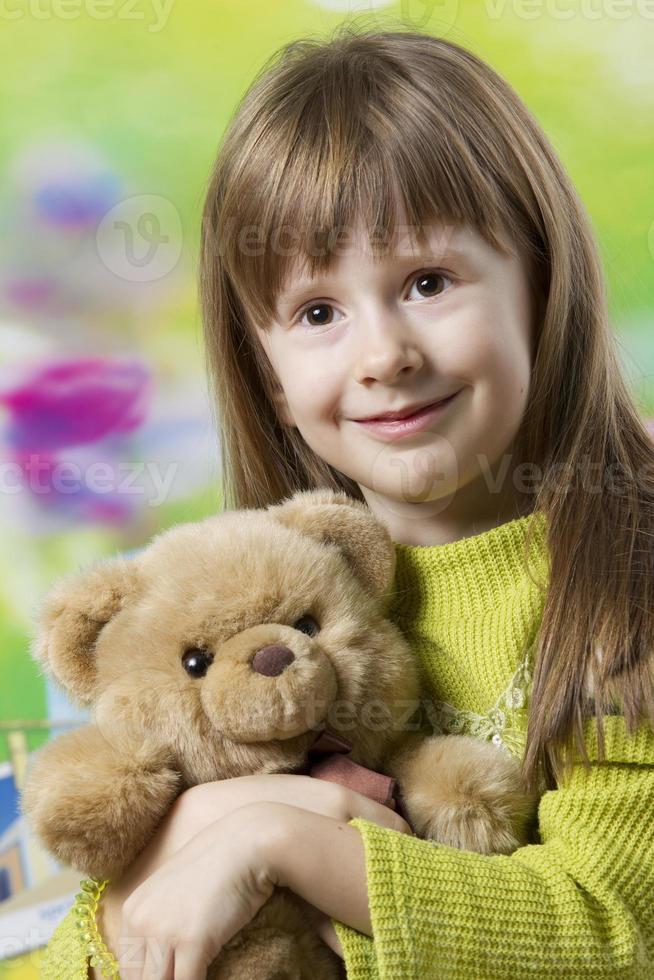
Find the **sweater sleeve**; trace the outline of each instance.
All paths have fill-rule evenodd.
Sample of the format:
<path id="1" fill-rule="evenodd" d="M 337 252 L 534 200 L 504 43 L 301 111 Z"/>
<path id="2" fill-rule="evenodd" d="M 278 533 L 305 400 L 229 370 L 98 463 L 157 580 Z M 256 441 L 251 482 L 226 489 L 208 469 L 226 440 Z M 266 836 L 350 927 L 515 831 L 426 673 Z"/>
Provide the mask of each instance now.
<path id="1" fill-rule="evenodd" d="M 623 716 L 605 717 L 605 762 L 598 762 L 596 719 L 586 722 L 586 742 L 591 768 L 576 764 L 563 784 L 541 796 L 538 814 L 539 843 L 525 846 L 508 855 L 481 855 L 400 833 L 359 818 L 350 822 L 363 836 L 373 939 L 332 920 L 344 952 L 348 980 L 464 980 L 512 980 L 516 978 L 594 980 L 652 980 L 654 966 L 654 734 L 645 723 L 630 737 Z"/>

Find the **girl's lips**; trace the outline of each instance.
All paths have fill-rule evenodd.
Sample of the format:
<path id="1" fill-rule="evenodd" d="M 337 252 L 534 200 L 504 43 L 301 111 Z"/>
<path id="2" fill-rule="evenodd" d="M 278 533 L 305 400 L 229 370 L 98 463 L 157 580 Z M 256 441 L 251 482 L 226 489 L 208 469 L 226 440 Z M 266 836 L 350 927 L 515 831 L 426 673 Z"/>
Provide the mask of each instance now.
<path id="1" fill-rule="evenodd" d="M 372 433 L 390 441 L 394 440 L 421 430 L 428 426 L 430 422 L 441 414 L 456 398 L 460 392 L 458 392 L 442 401 L 428 406 L 405 418 L 392 421 L 388 420 L 360 420 L 356 422 Z"/>

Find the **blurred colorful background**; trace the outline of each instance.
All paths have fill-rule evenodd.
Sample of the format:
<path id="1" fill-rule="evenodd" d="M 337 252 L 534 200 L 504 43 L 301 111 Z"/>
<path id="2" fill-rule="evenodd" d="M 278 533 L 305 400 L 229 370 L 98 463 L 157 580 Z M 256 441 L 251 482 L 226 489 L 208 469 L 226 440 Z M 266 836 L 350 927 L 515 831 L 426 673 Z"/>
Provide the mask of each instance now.
<path id="1" fill-rule="evenodd" d="M 40 675 L 28 652 L 31 623 L 41 597 L 55 578 L 98 557 L 138 548 L 162 527 L 211 514 L 220 508 L 220 456 L 204 374 L 195 282 L 200 215 L 205 183 L 224 125 L 254 74 L 277 47 L 297 36 L 326 34 L 344 18 L 392 29 L 408 28 L 450 37 L 479 53 L 511 82 L 543 125 L 580 191 L 593 222 L 606 268 L 613 321 L 626 371 L 643 415 L 654 416 L 654 11 L 646 0 L 511 0 L 405 0 L 401 3 L 343 0 L 76 0 L 13 0 L 0 5 L 4 90 L 0 110 L 0 522 L 4 542 L 0 552 L 0 977 L 36 978 L 40 949 L 71 900 L 80 876 L 60 867 L 27 835 L 16 802 L 30 753 L 45 740 L 86 718 Z"/>

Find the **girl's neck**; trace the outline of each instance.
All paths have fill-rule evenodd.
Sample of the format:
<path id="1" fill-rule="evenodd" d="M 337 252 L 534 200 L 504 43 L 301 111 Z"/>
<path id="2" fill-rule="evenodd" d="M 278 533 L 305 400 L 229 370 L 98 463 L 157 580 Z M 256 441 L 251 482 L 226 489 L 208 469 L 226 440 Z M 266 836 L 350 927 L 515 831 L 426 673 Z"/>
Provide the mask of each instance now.
<path id="1" fill-rule="evenodd" d="M 474 488 L 463 487 L 451 498 L 416 503 L 394 500 L 360 485 L 361 491 L 369 507 L 388 529 L 394 542 L 415 546 L 430 546 L 446 544 L 479 534 L 505 523 L 528 515 L 533 512 L 534 497 L 517 494 L 512 487 L 502 491 L 482 494 L 471 492 L 479 486 L 475 483 Z"/>

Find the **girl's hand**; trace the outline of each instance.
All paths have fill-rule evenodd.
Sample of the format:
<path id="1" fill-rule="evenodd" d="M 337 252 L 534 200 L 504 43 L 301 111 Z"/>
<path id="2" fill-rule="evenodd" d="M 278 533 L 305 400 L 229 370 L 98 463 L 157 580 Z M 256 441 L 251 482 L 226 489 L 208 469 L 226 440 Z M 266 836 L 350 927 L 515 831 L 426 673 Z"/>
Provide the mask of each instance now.
<path id="1" fill-rule="evenodd" d="M 198 785 L 186 791 L 176 800 L 151 841 L 118 881 L 111 881 L 98 907 L 98 923 L 102 937 L 110 950 L 116 955 L 124 904 L 135 889 L 198 834 L 224 816 L 247 804 L 262 801 L 285 803 L 347 823 L 353 817 L 360 816 L 385 826 L 410 833 L 410 827 L 394 811 L 342 786 L 323 780 L 292 774 L 267 774 L 240 777 Z M 329 917 L 313 908 L 313 925 L 319 936 L 341 957 L 342 951 Z M 98 973 L 89 967 L 89 977 L 98 980 Z"/>
<path id="2" fill-rule="evenodd" d="M 242 928 L 249 923 L 273 892 L 274 883 L 269 874 L 265 848 L 269 839 L 266 833 L 265 814 L 261 807 L 246 807 L 221 818 L 198 834 L 133 891 L 122 907 L 121 929 L 116 951 L 122 980 L 196 980 L 205 976 L 206 970 L 225 944 Z"/>
<path id="3" fill-rule="evenodd" d="M 371 936 L 363 843 L 357 830 L 336 819 L 285 804 L 258 802 L 231 812 L 200 832 L 135 890 L 123 905 L 120 935 L 117 948 L 122 980 L 199 980 L 227 942 L 254 917 L 278 885 L 286 887 L 331 918 L 338 918 Z M 409 826 L 391 810 L 372 802 L 382 818 L 380 822 L 397 832 Z M 370 816 L 370 800 L 353 792 L 349 816 Z M 325 866 L 324 854 L 331 854 L 334 859 Z"/>
<path id="4" fill-rule="evenodd" d="M 328 781 L 303 775 L 285 774 L 258 774 L 205 783 L 190 788 L 179 796 L 160 825 L 154 837 L 118 882 L 112 882 L 105 896 L 120 896 L 121 903 L 150 874 L 196 835 L 222 817 L 241 807 L 258 802 L 283 803 L 346 822 L 356 816 L 361 816 L 373 822 L 410 833 L 410 828 L 402 818 L 392 810 L 350 789 Z"/>
<path id="5" fill-rule="evenodd" d="M 184 835 L 192 836 L 217 819 L 239 807 L 258 802 L 282 803 L 345 822 L 358 816 L 387 827 L 411 833 L 410 827 L 395 811 L 353 790 L 338 784 L 304 775 L 284 774 L 264 774 L 238 777 L 194 786 L 183 794 L 185 811 L 184 826 L 176 828 L 175 835 L 177 846 L 181 846 Z"/>

